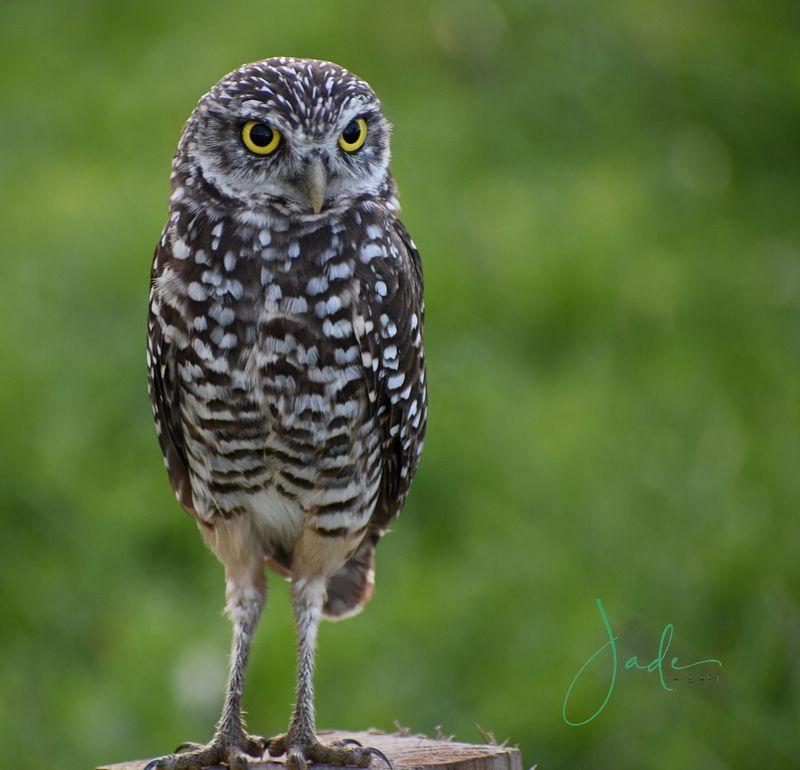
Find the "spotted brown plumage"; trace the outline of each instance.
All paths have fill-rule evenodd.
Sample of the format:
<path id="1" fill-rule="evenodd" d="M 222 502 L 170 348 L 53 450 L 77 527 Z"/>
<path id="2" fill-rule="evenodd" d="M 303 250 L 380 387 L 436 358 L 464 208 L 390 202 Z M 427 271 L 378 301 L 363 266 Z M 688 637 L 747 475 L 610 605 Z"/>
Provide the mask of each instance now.
<path id="1" fill-rule="evenodd" d="M 375 547 L 404 504 L 422 449 L 427 412 L 423 343 L 423 280 L 418 251 L 398 217 L 396 190 L 389 168 L 389 128 L 376 95 L 366 83 L 337 65 L 320 61 L 279 58 L 246 65 L 223 78 L 199 102 L 185 126 L 173 163 L 169 217 L 153 258 L 148 331 L 149 386 L 160 444 L 174 492 L 226 569 L 227 609 L 234 626 L 231 668 L 223 712 L 211 743 L 154 760 L 152 768 L 201 768 L 221 762 L 238 768 L 267 748 L 300 769 L 310 762 L 367 765 L 374 751 L 364 747 L 322 746 L 315 737 L 312 676 L 317 628 L 322 615 L 337 619 L 357 612 L 373 593 Z M 250 645 L 266 596 L 265 563 L 290 579 L 298 634 L 297 698 L 287 734 L 266 742 L 246 734 L 241 715 L 241 697 Z"/>

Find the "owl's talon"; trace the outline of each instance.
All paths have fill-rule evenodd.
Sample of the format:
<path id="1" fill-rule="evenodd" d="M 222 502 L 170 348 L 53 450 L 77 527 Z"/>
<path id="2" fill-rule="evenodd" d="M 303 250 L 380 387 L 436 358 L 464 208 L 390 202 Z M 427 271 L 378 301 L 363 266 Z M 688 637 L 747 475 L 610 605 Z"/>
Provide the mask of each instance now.
<path id="1" fill-rule="evenodd" d="M 330 746 L 334 747 L 342 747 L 351 745 L 359 747 L 363 747 L 363 744 L 359 741 L 355 739 L 351 738 L 347 738 L 337 741 Z"/>
<path id="2" fill-rule="evenodd" d="M 205 745 L 192 742 L 183 742 L 174 753 L 157 758 L 148 763 L 144 770 L 200 770 L 222 764 L 230 770 L 249 770 L 248 756 L 258 758 L 263 756 L 266 741 L 258 736 L 250 736 L 241 729 L 237 729 L 229 733 L 218 733 L 210 743 Z"/>
<path id="3" fill-rule="evenodd" d="M 294 768 L 294 770 L 307 770 L 308 764 L 305 757 L 301 751 L 293 750 L 288 753 L 286 761 L 287 767 Z"/>
<path id="4" fill-rule="evenodd" d="M 246 754 L 254 758 L 262 758 L 269 744 L 269 740 L 261 736 L 245 734 L 242 741 L 238 745 Z"/>
<path id="5" fill-rule="evenodd" d="M 249 770 L 250 766 L 249 761 L 243 752 L 238 751 L 234 748 L 227 752 L 227 761 L 226 763 L 229 770 Z"/>
<path id="6" fill-rule="evenodd" d="M 381 760 L 389 770 L 394 770 L 392 763 L 382 751 L 373 747 L 364 747 L 358 740 L 350 738 L 341 739 L 326 746 L 313 738 L 309 741 L 296 743 L 283 735 L 274 737 L 269 743 L 268 750 L 270 756 L 276 757 L 286 754 L 286 766 L 292 770 L 308 770 L 309 763 L 339 766 L 368 767 L 373 756 Z"/>
<path id="7" fill-rule="evenodd" d="M 203 749 L 205 745 L 195 742 L 187 741 L 182 743 L 175 749 L 174 753 L 178 754 L 189 751 L 195 751 Z"/>
<path id="8" fill-rule="evenodd" d="M 391 761 L 383 752 L 376 748 L 372 747 L 367 747 L 363 749 L 367 754 L 376 757 L 383 761 L 390 770 L 394 770 L 393 765 Z"/>
<path id="9" fill-rule="evenodd" d="M 266 749 L 270 756 L 275 757 L 283 756 L 287 751 L 287 743 L 285 735 L 279 735 L 269 739 L 266 743 Z"/>

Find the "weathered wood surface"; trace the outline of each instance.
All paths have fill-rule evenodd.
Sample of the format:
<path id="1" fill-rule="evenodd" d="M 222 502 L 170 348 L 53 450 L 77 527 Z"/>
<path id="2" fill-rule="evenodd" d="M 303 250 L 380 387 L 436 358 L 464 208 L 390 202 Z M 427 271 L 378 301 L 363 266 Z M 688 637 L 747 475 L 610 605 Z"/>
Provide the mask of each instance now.
<path id="1" fill-rule="evenodd" d="M 366 746 L 372 746 L 383 752 L 391 761 L 395 770 L 505 770 L 522 770 L 521 752 L 515 747 L 488 744 L 476 745 L 447 740 L 435 740 L 419 735 L 386 734 L 378 731 L 348 733 L 331 731 L 318 734 L 323 743 L 352 737 Z M 281 759 L 266 758 L 261 760 L 250 760 L 250 770 L 285 770 L 285 762 Z M 151 759 L 145 759 L 101 766 L 96 770 L 142 770 Z M 387 770 L 385 765 L 379 758 L 373 758 L 372 770 Z"/>

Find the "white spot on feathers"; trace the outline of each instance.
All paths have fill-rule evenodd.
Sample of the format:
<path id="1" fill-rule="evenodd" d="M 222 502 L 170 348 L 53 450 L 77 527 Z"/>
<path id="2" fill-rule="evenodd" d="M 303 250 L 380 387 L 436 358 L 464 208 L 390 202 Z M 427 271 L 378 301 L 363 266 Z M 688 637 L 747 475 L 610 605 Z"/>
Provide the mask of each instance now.
<path id="1" fill-rule="evenodd" d="M 385 254 L 385 252 L 382 246 L 373 242 L 371 242 L 366 244 L 360 249 L 359 256 L 360 261 L 365 264 L 371 261 L 373 258 L 381 256 Z"/>
<path id="2" fill-rule="evenodd" d="M 386 382 L 387 386 L 390 390 L 395 390 L 400 387 L 404 383 L 405 379 L 405 374 L 401 372 L 388 378 Z"/>
<path id="3" fill-rule="evenodd" d="M 180 239 L 176 239 L 172 246 L 172 251 L 173 255 L 176 259 L 183 260 L 187 259 L 190 256 L 191 252 L 184 240 Z"/>
<path id="4" fill-rule="evenodd" d="M 328 289 L 328 279 L 324 276 L 317 276 L 309 280 L 306 289 L 307 293 L 312 296 L 318 295 L 324 292 Z"/>
<path id="5" fill-rule="evenodd" d="M 207 300 L 208 295 L 206 287 L 197 282 L 191 282 L 187 290 L 188 296 L 195 301 L 202 302 Z"/>

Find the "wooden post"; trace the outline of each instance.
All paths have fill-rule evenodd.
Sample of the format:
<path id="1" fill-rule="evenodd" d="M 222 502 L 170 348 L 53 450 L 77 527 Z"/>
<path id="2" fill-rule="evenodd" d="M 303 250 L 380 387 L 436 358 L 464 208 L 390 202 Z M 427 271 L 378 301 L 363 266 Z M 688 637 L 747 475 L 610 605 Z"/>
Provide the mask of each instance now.
<path id="1" fill-rule="evenodd" d="M 331 731 L 318 733 L 323 743 L 327 743 L 339 739 L 354 738 L 364 745 L 377 748 L 389 758 L 395 770 L 523 770 L 520 749 L 502 745 L 486 744 L 476 745 L 447 740 L 434 740 L 421 735 L 388 734 L 377 731 L 350 733 Z M 267 758 L 260 760 L 250 760 L 250 770 L 285 770 L 285 762 L 280 759 Z M 101 766 L 96 770 L 142 770 L 151 759 L 145 759 Z M 386 770 L 384 763 L 375 757 L 372 764 L 373 770 Z"/>

